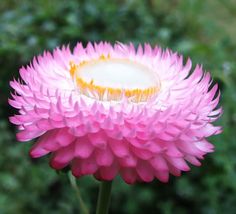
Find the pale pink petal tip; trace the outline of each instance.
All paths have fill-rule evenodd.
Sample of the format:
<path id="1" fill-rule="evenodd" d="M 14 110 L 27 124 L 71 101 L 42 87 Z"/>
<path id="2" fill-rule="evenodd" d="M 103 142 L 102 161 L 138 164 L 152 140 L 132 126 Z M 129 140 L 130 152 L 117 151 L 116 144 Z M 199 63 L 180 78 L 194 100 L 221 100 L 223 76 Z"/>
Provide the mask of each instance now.
<path id="1" fill-rule="evenodd" d="M 79 42 L 72 52 L 69 47 L 56 48 L 53 53 L 47 52 L 37 57 L 27 66 L 20 69 L 21 79 L 11 81 L 10 85 L 14 90 L 8 103 L 18 110 L 19 114 L 9 118 L 10 122 L 18 126 L 19 130 L 16 137 L 20 141 L 27 141 L 37 138 L 36 142 L 30 151 L 30 156 L 36 159 L 51 153 L 50 166 L 55 169 L 59 170 L 67 166 L 71 168 L 72 174 L 77 177 L 88 175 L 93 175 L 100 180 L 113 180 L 118 174 L 128 185 L 137 182 L 150 182 L 157 179 L 165 183 L 169 181 L 169 175 L 180 176 L 182 172 L 191 170 L 189 164 L 200 166 L 202 160 L 206 154 L 214 151 L 214 146 L 207 141 L 208 137 L 222 133 L 221 127 L 212 125 L 221 115 L 223 111 L 219 106 L 220 93 L 217 85 L 212 87 L 212 80 L 209 72 L 204 72 L 201 66 L 197 66 L 191 71 L 192 64 L 190 58 L 184 65 L 182 56 L 169 50 L 163 51 L 158 45 L 153 48 L 148 44 L 140 45 L 135 49 L 132 43 L 128 45 L 120 43 L 112 45 L 106 42 L 90 43 L 85 47 Z M 78 90 L 74 77 L 73 64 L 80 65 L 91 60 L 117 59 L 139 64 L 157 75 L 160 82 L 160 90 L 153 96 L 142 102 L 135 102 L 123 92 L 119 101 L 111 101 L 107 91 L 102 95 L 92 91 L 86 92 Z"/>

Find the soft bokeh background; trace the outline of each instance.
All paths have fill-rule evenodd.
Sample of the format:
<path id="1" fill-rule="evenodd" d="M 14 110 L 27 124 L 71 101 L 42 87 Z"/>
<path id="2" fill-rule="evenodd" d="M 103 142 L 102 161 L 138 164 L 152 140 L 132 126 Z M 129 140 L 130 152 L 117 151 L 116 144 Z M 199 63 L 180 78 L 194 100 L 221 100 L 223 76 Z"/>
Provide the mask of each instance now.
<path id="1" fill-rule="evenodd" d="M 157 181 L 147 184 L 127 185 L 118 178 L 114 184 L 110 213 L 119 214 L 130 214 L 155 213 L 167 214 L 172 213 L 191 214 L 208 214 L 223 213 L 232 214 L 236 213 L 236 130 L 236 61 L 236 0 L 210 0 L 206 1 L 198 0 L 117 0 L 82 0 L 78 1 L 56 0 L 31 0 L 0 0 L 0 127 L 0 214 L 28 214 L 79 213 L 77 198 L 69 183 L 67 173 L 58 174 L 47 165 L 47 158 L 33 160 L 28 157 L 28 151 L 31 143 L 18 143 L 15 138 L 15 127 L 9 124 L 8 116 L 13 114 L 14 110 L 8 106 L 7 99 L 9 95 L 9 80 L 18 76 L 18 70 L 20 66 L 29 63 L 33 56 L 41 53 L 45 49 L 51 50 L 57 46 L 69 43 L 72 48 L 77 41 L 85 43 L 90 40 L 94 41 L 105 40 L 113 42 L 117 41 L 138 43 L 147 41 L 153 44 L 157 43 L 164 48 L 168 47 L 183 54 L 192 58 L 194 65 L 198 62 L 204 65 L 205 69 L 211 71 L 215 81 L 219 82 L 222 94 L 221 104 L 224 108 L 224 115 L 218 123 L 225 127 L 222 135 L 210 138 L 216 147 L 216 152 L 207 156 L 201 168 L 193 167 L 191 171 L 178 178 L 171 177 L 169 184 L 162 184 Z M 91 211 L 95 208 L 98 186 L 97 182 L 88 176 L 77 181 L 82 193 Z"/>

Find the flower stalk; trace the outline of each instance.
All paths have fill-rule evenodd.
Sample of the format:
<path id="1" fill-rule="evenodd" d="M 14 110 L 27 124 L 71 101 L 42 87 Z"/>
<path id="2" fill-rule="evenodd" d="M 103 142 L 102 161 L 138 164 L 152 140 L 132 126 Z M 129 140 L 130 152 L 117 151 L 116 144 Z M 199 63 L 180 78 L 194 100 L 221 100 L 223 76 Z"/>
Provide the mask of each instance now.
<path id="1" fill-rule="evenodd" d="M 112 185 L 112 181 L 102 181 L 100 185 L 99 192 L 98 200 L 97 205 L 96 214 L 107 214 L 109 209 L 110 200 Z"/>
<path id="2" fill-rule="evenodd" d="M 70 182 L 70 183 L 72 187 L 76 193 L 78 200 L 81 211 L 82 214 L 89 214 L 88 208 L 86 206 L 81 196 L 81 195 L 80 191 L 76 182 L 76 178 L 70 173 L 72 172 L 69 172 L 68 175 Z"/>

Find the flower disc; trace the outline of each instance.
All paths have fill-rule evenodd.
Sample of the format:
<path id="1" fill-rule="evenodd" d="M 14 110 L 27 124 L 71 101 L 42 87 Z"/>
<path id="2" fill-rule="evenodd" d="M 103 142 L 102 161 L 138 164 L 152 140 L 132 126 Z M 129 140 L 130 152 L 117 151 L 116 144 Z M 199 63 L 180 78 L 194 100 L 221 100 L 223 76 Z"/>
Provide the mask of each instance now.
<path id="1" fill-rule="evenodd" d="M 123 95 L 130 97 L 132 100 L 137 102 L 146 101 L 153 95 L 154 95 L 159 91 L 160 85 L 159 79 L 156 73 L 146 66 L 130 60 L 124 59 L 112 59 L 102 56 L 98 59 L 92 60 L 85 62 L 83 62 L 78 65 L 71 63 L 71 67 L 70 72 L 72 76 L 74 76 L 76 82 L 79 88 L 79 91 L 84 94 L 93 98 L 98 99 L 110 101 L 111 100 L 118 100 L 122 99 Z"/>

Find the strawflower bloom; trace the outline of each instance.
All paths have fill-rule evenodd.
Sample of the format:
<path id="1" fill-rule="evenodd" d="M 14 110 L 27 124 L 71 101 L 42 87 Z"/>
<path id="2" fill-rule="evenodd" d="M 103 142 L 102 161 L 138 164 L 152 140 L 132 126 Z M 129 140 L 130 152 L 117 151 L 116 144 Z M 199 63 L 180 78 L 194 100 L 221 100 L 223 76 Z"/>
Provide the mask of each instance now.
<path id="1" fill-rule="evenodd" d="M 204 72 L 202 67 L 198 65 L 191 71 L 191 62 L 190 58 L 184 65 L 182 56 L 169 50 L 163 50 L 157 46 L 152 48 L 149 44 L 139 45 L 136 50 L 133 44 L 127 44 L 117 43 L 113 46 L 108 42 L 88 43 L 85 48 L 79 42 L 72 52 L 69 47 L 56 48 L 52 53 L 46 51 L 41 55 L 34 58 L 30 65 L 20 68 L 20 79 L 11 81 L 10 85 L 15 91 L 9 101 L 10 105 L 19 110 L 19 114 L 11 117 L 10 121 L 19 126 L 18 141 L 27 141 L 37 138 L 37 142 L 33 146 L 30 152 L 31 157 L 36 158 L 51 154 L 50 166 L 57 170 L 70 166 L 74 176 L 94 175 L 97 179 L 106 181 L 113 180 L 116 175 L 120 175 L 126 183 L 132 184 L 137 181 L 149 182 L 156 178 L 163 182 L 168 182 L 169 174 L 180 176 L 182 171 L 190 170 L 189 163 L 199 167 L 205 154 L 213 151 L 213 145 L 208 142 L 206 138 L 221 133 L 221 128 L 211 124 L 222 114 L 222 109 L 218 107 L 220 94 L 217 85 L 213 85 L 209 72 Z"/>

